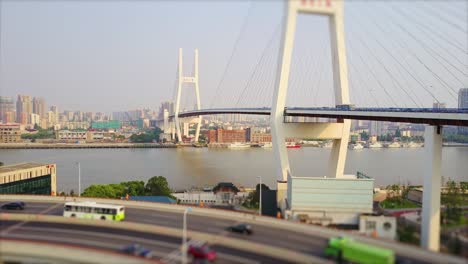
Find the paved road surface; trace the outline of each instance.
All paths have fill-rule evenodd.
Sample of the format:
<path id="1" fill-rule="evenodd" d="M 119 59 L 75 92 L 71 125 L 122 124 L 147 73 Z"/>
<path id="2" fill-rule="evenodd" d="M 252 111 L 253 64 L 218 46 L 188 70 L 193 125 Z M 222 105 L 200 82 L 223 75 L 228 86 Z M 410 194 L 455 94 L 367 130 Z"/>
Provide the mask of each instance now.
<path id="1" fill-rule="evenodd" d="M 96 244 L 92 246 L 116 250 L 126 244 L 137 242 L 152 249 L 156 249 L 157 257 L 163 258 L 169 254 L 174 253 L 180 245 L 180 238 L 159 237 L 142 233 L 135 234 L 120 230 L 113 230 L 111 235 L 105 230 L 90 230 L 84 226 L 79 227 L 79 231 L 75 228 L 61 228 L 55 225 L 39 228 L 43 224 L 33 223 L 28 223 L 17 228 L 12 232 L 8 232 L 9 237 L 34 237 L 38 239 L 46 234 L 55 234 L 58 238 L 54 240 L 71 243 L 84 244 L 91 239 Z M 238 222 L 232 220 L 188 214 L 188 229 L 190 230 L 223 236 L 239 238 L 249 241 L 273 246 L 324 258 L 323 251 L 328 240 L 320 236 L 312 236 L 280 228 L 272 228 L 261 225 L 251 224 L 255 234 L 251 236 L 228 232 L 225 228 Z M 125 221 L 164 226 L 175 228 L 182 228 L 182 214 L 177 212 L 171 212 L 155 209 L 143 209 L 126 207 L 126 217 Z M 284 261 L 271 259 L 259 253 L 254 254 L 214 245 L 213 248 L 220 252 L 226 263 L 254 263 L 258 261 L 262 263 L 284 263 Z M 17 213 L 63 215 L 62 203 L 27 202 L 26 209 L 13 212 Z M 396 256 L 406 263 L 431 263 L 418 261 L 412 258 Z M 6 225 L 2 223 L 1 230 L 9 229 Z M 83 235 L 73 236 L 78 233 L 83 231 Z M 50 241 L 54 239 L 49 236 Z"/>

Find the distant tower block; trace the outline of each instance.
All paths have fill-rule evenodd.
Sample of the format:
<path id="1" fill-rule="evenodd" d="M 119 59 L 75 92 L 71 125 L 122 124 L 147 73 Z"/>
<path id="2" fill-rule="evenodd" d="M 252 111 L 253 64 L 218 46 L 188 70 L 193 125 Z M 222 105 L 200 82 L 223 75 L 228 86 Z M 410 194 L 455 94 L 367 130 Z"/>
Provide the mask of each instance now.
<path id="1" fill-rule="evenodd" d="M 350 130 L 350 120 L 340 120 L 336 123 L 284 123 L 284 115 L 293 46 L 297 14 L 315 14 L 329 16 L 330 41 L 332 48 L 332 59 L 335 101 L 337 105 L 344 104 L 349 104 L 349 97 L 343 21 L 343 1 L 319 0 L 302 0 L 300 1 L 285 1 L 285 11 L 282 24 L 283 28 L 276 83 L 272 106 L 271 119 L 272 135 L 275 148 L 274 153 L 278 169 L 277 173 L 278 189 L 278 201 L 284 198 L 287 188 L 286 181 L 291 172 L 285 144 L 285 136 L 290 137 L 328 139 L 333 139 L 333 143 L 327 176 L 341 178 L 343 175 Z"/>
<path id="2" fill-rule="evenodd" d="M 190 84 L 194 84 L 195 88 L 196 98 L 197 102 L 196 103 L 196 109 L 199 110 L 201 109 L 199 89 L 198 64 L 198 49 L 195 49 L 194 75 L 189 77 L 183 75 L 183 52 L 181 47 L 179 50 L 178 76 L 178 81 L 177 94 L 174 120 L 175 118 L 175 123 L 177 138 L 179 142 L 182 142 L 182 137 L 181 126 L 179 117 L 180 107 L 180 102 L 183 84 L 186 83 Z M 198 142 L 200 131 L 202 117 L 198 116 L 196 120 L 197 125 L 194 142 Z"/>
<path id="3" fill-rule="evenodd" d="M 163 114 L 163 123 L 164 121 L 163 129 L 164 133 L 170 133 L 169 118 L 169 113 L 167 109 L 164 109 Z"/>

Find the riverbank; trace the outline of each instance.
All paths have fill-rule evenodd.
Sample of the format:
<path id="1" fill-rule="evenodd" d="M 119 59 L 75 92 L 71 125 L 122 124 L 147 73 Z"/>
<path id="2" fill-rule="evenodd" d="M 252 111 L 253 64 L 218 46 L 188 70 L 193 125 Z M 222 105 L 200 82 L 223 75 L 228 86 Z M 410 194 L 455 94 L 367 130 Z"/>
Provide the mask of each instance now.
<path id="1" fill-rule="evenodd" d="M 147 143 L 2 143 L 0 145 L 0 149 L 97 149 L 120 148 L 177 148 L 177 145 L 171 144 Z"/>

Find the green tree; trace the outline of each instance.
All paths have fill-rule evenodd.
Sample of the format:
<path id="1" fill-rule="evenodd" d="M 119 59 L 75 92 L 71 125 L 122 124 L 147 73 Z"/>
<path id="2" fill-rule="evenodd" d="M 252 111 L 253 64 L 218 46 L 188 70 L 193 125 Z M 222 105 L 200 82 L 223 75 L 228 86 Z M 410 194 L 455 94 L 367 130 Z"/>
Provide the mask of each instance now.
<path id="1" fill-rule="evenodd" d="M 0 162 L 0 166 L 3 166 L 5 164 L 2 162 Z"/>
<path id="2" fill-rule="evenodd" d="M 147 183 L 145 187 L 146 193 L 146 195 L 159 196 L 163 196 L 174 197 L 170 194 L 172 193 L 169 187 L 169 185 L 166 178 L 162 176 L 155 176 L 151 178 L 150 178 Z"/>
<path id="3" fill-rule="evenodd" d="M 399 137 L 397 138 L 401 137 L 401 132 L 398 127 L 395 132 L 395 137 Z"/>
<path id="4" fill-rule="evenodd" d="M 244 205 L 246 205 L 246 207 L 253 208 L 259 208 L 259 202 L 260 194 L 259 196 L 260 188 L 260 184 L 258 184 L 257 183 L 256 188 L 253 192 L 250 192 L 248 196 Z M 262 191 L 270 190 L 270 188 L 266 185 L 262 183 Z"/>
<path id="5" fill-rule="evenodd" d="M 456 182 L 452 180 L 448 180 L 446 184 L 447 191 L 442 197 L 442 202 L 446 207 L 445 212 L 443 216 L 447 220 L 456 224 L 457 224 L 461 221 L 462 215 L 461 205 L 463 201 L 463 197 L 461 193 L 461 189 Z"/>
<path id="6" fill-rule="evenodd" d="M 123 187 L 121 188 L 117 188 L 119 187 L 114 184 L 110 184 L 106 185 L 92 185 L 85 189 L 85 190 L 81 195 L 85 197 L 89 197 L 108 198 L 115 198 L 122 197 L 118 195 L 122 193 L 123 193 Z"/>
<path id="7" fill-rule="evenodd" d="M 364 131 L 360 133 L 361 139 L 363 141 L 368 141 L 369 139 L 369 134 L 366 132 Z"/>
<path id="8" fill-rule="evenodd" d="M 119 184 L 122 186 L 122 190 L 125 192 L 122 196 L 122 197 L 126 195 L 127 193 L 131 196 L 141 196 L 145 195 L 146 191 L 145 190 L 145 183 L 142 181 L 132 181 L 128 182 L 123 182 Z"/>

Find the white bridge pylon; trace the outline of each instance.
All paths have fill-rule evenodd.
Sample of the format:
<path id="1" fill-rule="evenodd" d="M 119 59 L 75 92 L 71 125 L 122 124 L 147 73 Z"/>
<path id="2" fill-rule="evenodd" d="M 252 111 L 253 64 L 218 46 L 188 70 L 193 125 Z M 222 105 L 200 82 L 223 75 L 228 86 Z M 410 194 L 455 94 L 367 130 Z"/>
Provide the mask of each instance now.
<path id="1" fill-rule="evenodd" d="M 307 14 L 325 15 L 329 17 L 329 25 L 333 72 L 335 101 L 337 105 L 350 103 L 348 85 L 347 67 L 344 35 L 343 14 L 343 1 L 319 0 L 302 0 L 300 1 L 285 1 L 284 15 L 282 26 L 282 37 L 279 56 L 279 61 L 271 114 L 271 124 L 275 159 L 277 163 L 278 200 L 281 204 L 284 200 L 287 189 L 287 180 L 291 172 L 285 142 L 285 137 L 311 137 L 319 139 L 333 139 L 333 145 L 330 157 L 327 176 L 339 178 L 343 177 L 350 130 L 350 120 L 340 120 L 336 123 L 285 123 L 284 112 L 287 94 L 292 53 L 294 45 L 294 37 L 297 17 L 300 13 Z"/>
<path id="2" fill-rule="evenodd" d="M 197 110 L 201 109 L 200 101 L 198 69 L 198 49 L 195 49 L 194 70 L 194 76 L 183 76 L 183 51 L 181 47 L 179 50 L 178 75 L 178 82 L 177 93 L 174 117 L 175 124 L 178 142 L 182 142 L 181 124 L 181 120 L 179 119 L 180 105 L 180 101 L 184 84 L 194 84 L 196 97 L 196 104 Z M 198 115 L 198 118 L 184 121 L 184 134 L 188 136 L 188 123 L 197 123 L 197 126 L 194 141 L 198 142 L 202 117 Z"/>

